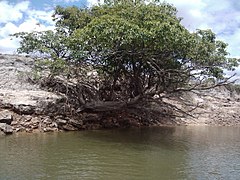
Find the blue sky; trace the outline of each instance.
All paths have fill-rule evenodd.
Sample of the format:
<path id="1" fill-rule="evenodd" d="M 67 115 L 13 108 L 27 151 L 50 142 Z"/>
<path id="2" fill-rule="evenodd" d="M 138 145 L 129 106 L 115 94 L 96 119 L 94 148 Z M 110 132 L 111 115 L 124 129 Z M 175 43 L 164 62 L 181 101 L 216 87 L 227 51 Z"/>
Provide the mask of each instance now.
<path id="1" fill-rule="evenodd" d="M 212 29 L 217 34 L 217 38 L 226 42 L 229 44 L 228 49 L 232 57 L 240 57 L 240 1 L 236 0 L 166 0 L 165 1 L 176 6 L 178 10 L 178 16 L 184 17 L 182 24 L 191 31 L 195 31 L 197 29 Z M 51 16 L 56 5 L 67 6 L 75 5 L 78 6 L 90 6 L 97 3 L 97 0 L 26 0 L 0 0 L 0 53 L 14 53 L 19 45 L 18 40 L 11 40 L 8 34 L 24 31 L 30 32 L 34 30 L 41 30 L 54 29 L 54 24 L 51 20 Z"/>
<path id="2" fill-rule="evenodd" d="M 35 9 L 42 10 L 47 10 L 52 9 L 57 5 L 68 6 L 75 5 L 79 6 L 83 6 L 88 4 L 88 1 L 86 0 L 29 0 L 30 4 L 31 7 Z M 8 2 L 14 4 L 20 3 L 28 0 L 5 0 Z"/>

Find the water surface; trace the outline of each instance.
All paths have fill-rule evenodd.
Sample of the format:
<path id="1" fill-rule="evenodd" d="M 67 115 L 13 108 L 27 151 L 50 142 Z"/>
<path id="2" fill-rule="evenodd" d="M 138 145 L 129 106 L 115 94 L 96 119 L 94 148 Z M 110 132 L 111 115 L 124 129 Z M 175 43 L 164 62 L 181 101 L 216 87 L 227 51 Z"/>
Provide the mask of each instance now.
<path id="1" fill-rule="evenodd" d="M 20 134 L 9 136 L 0 136 L 0 180 L 35 179 L 58 179 L 62 180 L 71 179 L 154 179 L 226 179 L 230 180 L 240 179 L 240 128 L 228 127 L 182 127 L 168 128 L 153 128 L 112 130 L 88 131 L 80 132 L 58 133 L 28 134 Z"/>

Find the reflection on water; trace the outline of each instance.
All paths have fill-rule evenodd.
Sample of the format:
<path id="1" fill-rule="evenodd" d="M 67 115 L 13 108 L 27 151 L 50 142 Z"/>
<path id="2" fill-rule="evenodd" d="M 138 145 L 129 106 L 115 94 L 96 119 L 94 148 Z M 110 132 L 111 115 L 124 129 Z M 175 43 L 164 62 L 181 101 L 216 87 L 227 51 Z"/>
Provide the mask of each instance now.
<path id="1" fill-rule="evenodd" d="M 62 133 L 36 134 L 21 134 L 10 136 L 0 136 L 0 180 L 11 179 L 98 179 L 202 179 L 240 179 L 240 129 L 231 127 L 177 127 L 175 128 L 154 128 L 111 130 Z"/>
<path id="2" fill-rule="evenodd" d="M 187 128 L 187 130 L 177 131 L 178 136 L 185 140 L 189 149 L 188 154 L 186 170 L 189 179 L 222 179 L 233 180 L 240 179 L 240 128 L 228 127 L 197 127 L 195 128 Z"/>

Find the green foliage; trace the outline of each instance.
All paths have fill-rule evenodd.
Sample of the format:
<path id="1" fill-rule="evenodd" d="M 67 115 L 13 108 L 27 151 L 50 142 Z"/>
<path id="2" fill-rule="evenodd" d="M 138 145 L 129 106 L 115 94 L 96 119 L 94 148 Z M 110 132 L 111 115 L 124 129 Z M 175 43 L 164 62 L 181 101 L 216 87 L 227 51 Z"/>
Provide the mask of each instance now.
<path id="1" fill-rule="evenodd" d="M 19 53 L 26 53 L 37 52 L 50 55 L 53 60 L 51 66 L 62 67 L 68 66 L 63 61 L 80 64 L 91 64 L 100 74 L 107 81 L 111 84 L 111 92 L 119 83 L 126 92 L 126 97 L 134 97 L 139 95 L 155 93 L 170 92 L 189 85 L 189 80 L 201 78 L 207 78 L 220 79 L 224 78 L 223 68 L 233 70 L 238 64 L 238 59 L 227 58 L 228 54 L 226 50 L 227 44 L 216 39 L 215 34 L 210 30 L 198 30 L 193 33 L 189 32 L 181 23 L 181 18 L 177 18 L 177 9 L 171 5 L 154 0 L 146 4 L 144 0 L 106 0 L 104 4 L 82 9 L 77 7 L 56 7 L 53 17 L 56 23 L 56 31 L 51 31 L 27 33 L 18 33 L 13 35 L 22 39 Z"/>
<path id="2" fill-rule="evenodd" d="M 47 55 L 51 57 L 53 59 L 62 58 L 66 56 L 68 51 L 66 44 L 67 37 L 66 34 L 58 29 L 56 29 L 56 32 L 50 30 L 46 31 L 38 32 L 35 31 L 30 33 L 24 32 L 16 33 L 11 35 L 21 39 L 20 44 L 20 48 L 18 48 L 18 53 L 28 53 L 26 54 L 35 53 L 39 53 L 43 55 Z"/>
<path id="3" fill-rule="evenodd" d="M 35 68 L 37 72 L 40 72 L 46 70 L 50 70 L 51 75 L 56 75 L 60 74 L 64 75 L 68 75 L 68 66 L 65 60 L 64 60 L 60 58 L 57 58 L 53 60 L 49 59 L 42 59 L 37 61 L 36 64 L 36 68 Z"/>

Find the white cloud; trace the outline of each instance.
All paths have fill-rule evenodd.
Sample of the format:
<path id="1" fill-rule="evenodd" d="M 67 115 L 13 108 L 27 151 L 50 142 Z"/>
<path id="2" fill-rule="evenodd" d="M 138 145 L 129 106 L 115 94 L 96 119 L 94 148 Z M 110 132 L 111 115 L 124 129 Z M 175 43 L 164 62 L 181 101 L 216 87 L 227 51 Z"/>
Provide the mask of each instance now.
<path id="1" fill-rule="evenodd" d="M 229 44 L 228 49 L 232 57 L 240 58 L 240 53 L 239 55 L 240 49 L 240 45 L 239 41 L 240 37 L 240 29 L 238 28 L 234 30 L 231 34 L 227 34 L 227 33 L 220 36 L 220 39 Z"/>
<path id="2" fill-rule="evenodd" d="M 21 32 L 21 31 L 25 32 L 40 31 L 49 30 L 53 30 L 54 28 L 54 26 L 48 26 L 43 24 L 39 24 L 39 23 L 38 19 L 31 18 L 26 20 L 23 23 L 18 26 L 18 28 L 17 32 Z"/>
<path id="3" fill-rule="evenodd" d="M 3 53 L 11 53 L 15 51 L 19 44 L 18 40 L 17 39 L 11 40 L 11 37 L 8 35 L 14 33 L 18 31 L 18 27 L 14 24 L 10 22 L 8 22 L 8 23 L 4 25 L 6 26 L 0 28 L 0 52 Z"/>
<path id="4" fill-rule="evenodd" d="M 19 20 L 23 17 L 23 12 L 25 12 L 29 7 L 29 1 L 24 1 L 19 3 L 15 5 L 11 4 L 7 1 L 1 1 L 0 4 L 0 23 L 5 23 L 14 21 L 15 22 Z"/>
<path id="5" fill-rule="evenodd" d="M 240 42 L 239 44 L 240 32 L 240 3 L 236 1 L 232 0 L 217 0 L 219 1 L 211 0 L 196 0 L 192 1 L 188 0 L 166 0 L 164 1 L 172 4 L 177 7 L 178 11 L 178 16 L 183 17 L 182 24 L 187 28 L 192 31 L 199 29 L 211 29 L 217 34 L 217 38 L 224 41 L 229 44 L 228 49 L 231 55 L 235 57 L 240 55 Z"/>
<path id="6" fill-rule="evenodd" d="M 0 30 L 0 52 L 3 53 L 14 53 L 19 46 L 19 40 L 13 37 L 8 36 L 13 33 L 22 32 L 23 32 L 42 31 L 52 29 L 54 29 L 54 26 L 47 26 L 43 24 L 38 24 L 38 20 L 36 19 L 30 18 L 32 19 L 28 19 L 22 23 L 18 26 L 10 22 L 6 24 Z"/>
<path id="7" fill-rule="evenodd" d="M 230 0 L 217 0 L 219 1 L 211 0 L 161 0 L 175 5 L 178 10 L 178 16 L 183 17 L 183 25 L 193 32 L 196 29 L 211 29 L 217 34 L 217 38 L 223 40 L 229 44 L 229 50 L 232 56 L 240 56 L 240 45 L 239 41 L 240 37 L 240 4 L 238 1 Z M 0 1 L 0 52 L 2 52 L 3 45 L 9 45 L 13 48 L 13 44 L 9 44 L 10 38 L 7 36 L 12 33 L 23 31 L 29 32 L 35 30 L 45 30 L 54 28 L 54 24 L 51 19 L 52 11 L 41 11 L 34 9 L 30 8 L 30 1 L 16 1 L 20 3 L 13 3 L 9 0 Z M 103 3 L 103 0 L 87 0 L 89 6 L 95 5 L 99 3 Z M 74 2 L 82 2 L 82 0 L 53 0 L 53 2 L 67 2 L 65 3 Z M 14 43 L 14 41 L 10 41 Z"/>
<path id="8" fill-rule="evenodd" d="M 16 39 L 12 39 L 9 37 L 7 37 L 3 39 L 0 39 L 0 53 L 11 54 L 16 52 L 16 50 L 19 46 L 19 41 Z"/>
<path id="9" fill-rule="evenodd" d="M 8 1 L 1 1 L 0 4 L 0 52 L 3 53 L 12 53 L 16 51 L 16 50 L 19 46 L 19 41 L 16 39 L 9 36 L 11 34 L 19 32 L 23 32 L 42 31 L 52 29 L 54 29 L 54 22 L 52 21 L 52 17 L 53 11 L 41 11 L 33 9 L 30 8 L 29 3 L 28 1 L 24 1 L 16 4 L 12 4 Z"/>
<path id="10" fill-rule="evenodd" d="M 168 0 L 164 1 L 174 5 L 176 7 L 177 7 L 179 17 L 183 17 L 182 24 L 190 30 L 194 30 L 201 27 L 198 26 L 207 27 L 206 23 L 206 17 L 207 15 L 204 10 L 207 6 L 207 4 L 203 1 L 205 0 L 196 0 L 192 1 L 188 0 L 180 0 L 182 1 L 176 0 Z"/>
<path id="11" fill-rule="evenodd" d="M 1 27 L 0 32 L 0 38 L 2 38 L 6 37 L 10 34 L 15 33 L 18 29 L 16 25 L 11 22 L 9 22 L 3 27 Z"/>
<path id="12" fill-rule="evenodd" d="M 54 22 L 52 20 L 52 14 L 54 13 L 53 9 L 52 11 L 49 11 L 45 12 L 47 11 L 32 10 L 25 13 L 27 14 L 27 15 L 33 19 L 35 19 L 39 21 L 43 21 L 48 24 L 50 25 L 54 25 Z"/>
<path id="13" fill-rule="evenodd" d="M 104 3 L 104 0 L 88 0 L 88 6 L 91 6 L 96 5 L 100 3 L 100 4 Z"/>
<path id="14" fill-rule="evenodd" d="M 64 2 L 68 3 L 73 2 L 77 2 L 81 0 L 54 0 L 54 2 Z"/>

